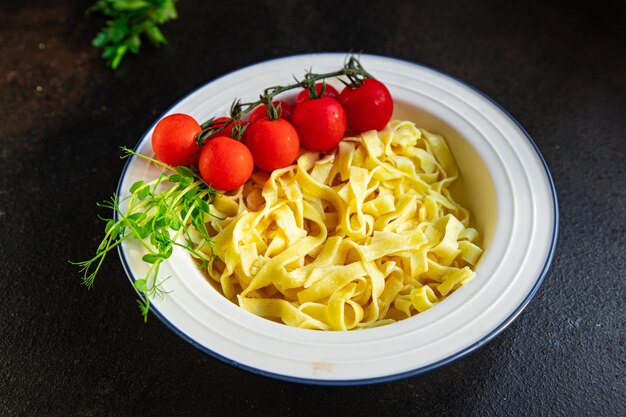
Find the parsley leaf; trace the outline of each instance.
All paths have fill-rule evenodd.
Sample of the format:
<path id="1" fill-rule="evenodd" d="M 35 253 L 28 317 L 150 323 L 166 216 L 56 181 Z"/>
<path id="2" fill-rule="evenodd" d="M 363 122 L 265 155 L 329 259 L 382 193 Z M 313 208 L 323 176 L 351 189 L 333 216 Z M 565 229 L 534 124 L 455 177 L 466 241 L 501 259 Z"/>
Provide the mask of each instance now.
<path id="1" fill-rule="evenodd" d="M 87 10 L 88 14 L 96 13 L 101 14 L 109 18 L 100 32 L 93 38 L 92 43 L 94 47 L 103 49 L 102 57 L 107 60 L 112 69 L 117 69 L 127 52 L 138 53 L 142 42 L 142 38 L 146 38 L 156 46 L 160 46 L 168 42 L 158 26 L 170 20 L 178 18 L 175 6 L 176 0 L 97 0 L 95 4 Z"/>

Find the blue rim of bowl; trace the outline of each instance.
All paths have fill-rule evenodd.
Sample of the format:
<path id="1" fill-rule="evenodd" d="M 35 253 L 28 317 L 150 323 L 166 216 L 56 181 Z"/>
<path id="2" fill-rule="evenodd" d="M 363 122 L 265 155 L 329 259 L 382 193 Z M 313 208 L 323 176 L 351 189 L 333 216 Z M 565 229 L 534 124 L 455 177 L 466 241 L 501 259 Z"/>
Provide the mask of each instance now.
<path id="1" fill-rule="evenodd" d="M 435 72 L 462 84 L 485 98 L 516 124 L 533 147 L 543 166 L 550 186 L 553 201 L 554 221 L 552 239 L 546 260 L 543 267 L 532 288 L 526 297 L 517 307 L 514 312 L 489 333 L 471 345 L 443 359 L 428 365 L 412 370 L 385 376 L 361 379 L 335 380 L 329 380 L 295 377 L 266 371 L 240 363 L 217 353 L 201 344 L 178 328 L 171 322 L 151 303 L 150 307 L 151 312 L 173 332 L 196 348 L 225 363 L 255 374 L 279 380 L 304 384 L 327 386 L 354 386 L 390 382 L 427 373 L 452 363 L 475 351 L 493 339 L 512 323 L 526 307 L 530 301 L 535 295 L 548 273 L 553 260 L 557 244 L 559 217 L 557 197 L 555 185 L 547 164 L 535 142 L 524 128 L 509 112 L 493 99 L 475 87 L 460 79 L 436 68 L 406 60 L 388 56 L 375 54 L 364 54 L 370 56 L 403 62 Z M 163 113 L 144 133 L 133 149 L 136 151 L 149 131 L 174 107 L 191 95 L 208 85 L 228 76 L 235 72 L 271 62 L 291 58 L 324 55 L 348 56 L 348 53 L 330 52 L 320 52 L 316 53 L 291 55 L 272 59 L 253 64 L 224 74 L 193 90 Z M 120 244 L 118 251 L 124 270 L 133 284 L 136 279 L 131 271 L 124 253 Z M 133 158 L 129 158 L 124 167 L 117 188 L 117 195 L 121 195 L 121 185 Z M 143 296 L 135 289 L 139 297 Z"/>

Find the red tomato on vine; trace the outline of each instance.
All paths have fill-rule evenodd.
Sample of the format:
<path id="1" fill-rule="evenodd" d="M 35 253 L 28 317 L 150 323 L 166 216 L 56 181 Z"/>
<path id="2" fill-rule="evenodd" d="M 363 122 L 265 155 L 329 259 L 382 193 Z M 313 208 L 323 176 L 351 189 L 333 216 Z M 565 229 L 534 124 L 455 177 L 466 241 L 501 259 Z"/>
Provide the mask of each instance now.
<path id="1" fill-rule="evenodd" d="M 239 187 L 245 183 L 250 177 L 253 171 L 254 166 L 253 157 L 249 150 L 245 145 L 238 141 L 228 137 L 221 136 L 208 141 L 203 147 L 199 157 L 198 165 L 202 178 L 210 185 L 217 190 L 228 191 Z"/>
<path id="2" fill-rule="evenodd" d="M 338 101 L 328 97 L 322 97 L 322 98 L 303 101 L 297 105 L 292 118 L 292 122 L 298 133 L 302 146 L 309 150 L 322 152 L 331 150 L 341 141 L 346 131 L 346 114 Z"/>
<path id="3" fill-rule="evenodd" d="M 280 119 L 273 121 L 266 118 L 257 121 L 250 126 L 245 142 L 246 146 L 249 148 L 254 160 L 254 164 L 259 168 L 268 172 L 291 165 L 295 160 L 298 154 L 300 143 L 298 133 L 290 123 L 284 119 Z"/>
<path id="4" fill-rule="evenodd" d="M 200 148 L 196 145 L 195 140 L 196 136 L 202 131 L 201 126 L 189 115 L 177 113 L 167 116 L 159 121 L 155 127 L 152 136 L 152 147 L 157 159 L 171 166 L 186 166 L 194 164 L 198 161 Z"/>
<path id="5" fill-rule="evenodd" d="M 347 118 L 348 127 L 355 133 L 359 133 L 370 130 L 382 130 L 390 120 L 393 112 L 393 100 L 389 91 L 385 85 L 379 81 L 371 78 L 366 78 L 360 86 L 351 85 L 344 88 L 341 93 L 338 100 L 345 110 Z"/>

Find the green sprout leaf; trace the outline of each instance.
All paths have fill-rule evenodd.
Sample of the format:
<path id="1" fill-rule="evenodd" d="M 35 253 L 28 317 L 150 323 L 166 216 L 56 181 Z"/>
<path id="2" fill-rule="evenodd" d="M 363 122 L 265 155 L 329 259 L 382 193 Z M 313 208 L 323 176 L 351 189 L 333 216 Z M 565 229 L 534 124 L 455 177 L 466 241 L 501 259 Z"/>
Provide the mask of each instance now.
<path id="1" fill-rule="evenodd" d="M 142 292 L 145 292 L 147 289 L 147 284 L 145 279 L 138 279 L 134 282 L 134 286 L 138 291 Z"/>
<path id="2" fill-rule="evenodd" d="M 199 210 L 200 210 L 206 213 L 210 213 L 210 208 L 209 204 L 205 201 L 200 199 L 196 199 L 195 202 L 195 203 Z"/>
<path id="3" fill-rule="evenodd" d="M 142 180 L 140 180 L 136 182 L 129 188 L 130 193 L 134 193 L 139 189 L 144 186 L 145 182 Z"/>
<path id="4" fill-rule="evenodd" d="M 182 226 L 182 224 L 178 219 L 172 218 L 169 225 L 171 229 L 171 230 L 176 231 L 180 230 Z"/>
<path id="5" fill-rule="evenodd" d="M 192 188 L 185 193 L 183 198 L 186 200 L 189 200 L 197 194 L 200 190 L 200 188 L 199 187 L 196 187 Z"/>
<path id="6" fill-rule="evenodd" d="M 144 200 L 150 193 L 150 189 L 147 187 L 142 187 L 137 193 L 137 198 L 140 200 Z"/>
<path id="7" fill-rule="evenodd" d="M 194 180 L 193 177 L 185 176 L 183 176 L 180 182 L 181 186 L 181 187 L 185 188 L 192 184 Z"/>
<path id="8" fill-rule="evenodd" d="M 194 172 L 192 170 L 185 166 L 179 166 L 177 169 L 178 172 L 183 176 L 193 179 L 195 176 Z"/>
<path id="9" fill-rule="evenodd" d="M 159 260 L 165 259 L 164 258 L 164 256 L 160 254 L 147 254 L 142 257 L 142 259 L 143 261 L 148 263 L 153 264 Z"/>

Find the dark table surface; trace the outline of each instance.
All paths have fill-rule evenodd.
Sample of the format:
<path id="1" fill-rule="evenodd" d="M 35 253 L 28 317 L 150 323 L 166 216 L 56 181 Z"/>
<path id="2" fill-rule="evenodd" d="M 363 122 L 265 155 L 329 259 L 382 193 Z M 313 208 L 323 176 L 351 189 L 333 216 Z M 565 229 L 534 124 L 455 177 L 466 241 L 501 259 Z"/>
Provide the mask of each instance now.
<path id="1" fill-rule="evenodd" d="M 523 6 L 506 1 L 414 1 L 341 3 L 258 1 L 229 2 L 179 1 L 180 18 L 164 27 L 170 45 L 160 49 L 144 47 L 140 55 L 127 58 L 116 72 L 109 70 L 89 43 L 103 21 L 83 15 L 91 1 L 2 1 L 0 18 L 0 416 L 263 415 L 494 415 L 626 416 L 626 254 L 626 6 L 624 2 L 528 2 Z M 554 175 L 560 206 L 560 236 L 553 266 L 540 290 L 519 318 L 488 345 L 452 364 L 427 374 L 380 385 L 338 388 L 306 386 L 264 378 L 215 360 L 182 340 L 154 317 L 145 325 L 137 312 L 135 296 L 115 255 L 103 266 L 96 289 L 88 292 L 68 259 L 86 258 L 95 250 L 102 228 L 95 202 L 104 200 L 114 191 L 124 163 L 119 158 L 119 145 L 133 146 L 150 123 L 186 93 L 229 71 L 267 59 L 304 52 L 351 50 L 388 55 L 436 67 L 477 87 L 509 110 L 532 135 Z"/>

